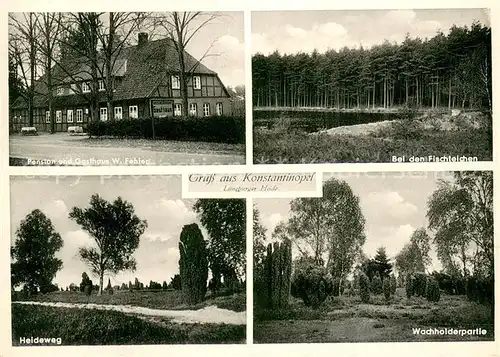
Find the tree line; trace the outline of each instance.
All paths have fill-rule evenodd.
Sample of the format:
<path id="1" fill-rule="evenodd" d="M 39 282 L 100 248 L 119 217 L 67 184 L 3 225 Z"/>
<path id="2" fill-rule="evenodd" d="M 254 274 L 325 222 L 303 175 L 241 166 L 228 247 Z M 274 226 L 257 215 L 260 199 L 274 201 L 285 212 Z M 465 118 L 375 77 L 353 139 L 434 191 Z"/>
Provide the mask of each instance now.
<path id="1" fill-rule="evenodd" d="M 42 95 L 47 104 L 51 117 L 52 132 L 55 130 L 53 105 L 55 88 L 60 85 L 61 78 L 55 77 L 56 69 L 60 76 L 69 77 L 75 84 L 73 91 L 89 105 L 91 120 L 97 120 L 99 107 L 99 80 L 103 80 L 104 92 L 109 120 L 114 120 L 113 102 L 114 98 L 114 78 L 116 71 L 121 65 L 119 61 L 125 48 L 133 42 L 134 34 L 144 30 L 148 31 L 152 34 L 162 33 L 171 40 L 167 45 L 174 50 L 181 70 L 179 74 L 183 107 L 187 108 L 188 93 L 187 88 L 188 79 L 196 69 L 197 64 L 192 68 L 186 67 L 185 50 L 195 35 L 204 27 L 212 22 L 219 16 L 215 13 L 189 12 L 149 13 L 143 12 L 117 12 L 99 13 L 95 12 L 75 13 L 42 13 L 9 13 L 9 83 L 11 90 L 10 102 L 21 97 L 27 105 L 29 124 L 33 126 L 34 104 L 35 96 Z M 90 92 L 83 87 L 82 78 L 90 78 Z M 42 85 L 36 86 L 38 80 Z M 211 49 L 208 45 L 207 52 Z"/>
<path id="2" fill-rule="evenodd" d="M 112 286 L 110 279 L 108 277 L 108 282 L 106 287 L 104 290 L 111 294 L 113 290 L 130 290 L 128 291 L 137 290 L 181 290 L 180 275 L 176 273 L 170 280 L 170 282 L 163 281 L 163 283 L 156 282 L 152 280 L 146 285 L 135 278 L 134 283 L 130 282 L 119 285 Z M 77 291 L 84 292 L 88 289 L 98 292 L 100 287 L 98 284 L 94 284 L 87 273 L 83 271 L 82 275 L 82 279 L 79 285 L 72 283 L 64 288 L 63 287 L 59 288 L 57 284 L 52 284 L 49 288 L 42 291 L 44 293 L 55 291 Z M 27 285 L 25 289 L 28 289 Z"/>
<path id="3" fill-rule="evenodd" d="M 277 51 L 268 55 L 258 53 L 252 56 L 252 77 L 253 105 L 257 107 L 271 106 L 282 107 L 369 108 L 389 108 L 400 105 L 436 108 L 444 107 L 453 108 L 492 108 L 491 55 L 491 28 L 475 21 L 470 27 L 453 25 L 446 36 L 441 30 L 432 38 L 413 38 L 408 34 L 403 42 L 399 44 L 387 42 L 368 48 L 343 48 L 338 51 L 331 49 L 321 54 L 316 50 L 311 53 L 282 54 Z"/>
<path id="4" fill-rule="evenodd" d="M 197 302 L 206 297 L 199 293 L 209 288 L 214 295 L 223 287 L 237 288 L 245 275 L 245 211 L 245 201 L 241 199 L 198 199 L 193 207 L 199 219 L 208 232 L 208 237 L 204 237 L 196 223 L 184 226 L 180 235 L 179 252 L 180 252 L 179 273 L 173 276 L 169 284 L 150 281 L 148 286 L 136 279 L 134 283 L 122 284 L 120 288 L 129 290 L 156 289 L 171 289 L 182 290 L 189 301 Z M 119 197 L 111 203 L 96 194 L 91 197 L 89 206 L 84 208 L 73 207 L 69 214 L 69 218 L 75 221 L 94 241 L 93 247 L 83 246 L 79 248 L 79 257 L 90 269 L 90 274 L 97 278 L 98 283 L 94 285 L 87 273 L 83 272 L 79 290 L 76 284 L 69 285 L 66 290 L 75 291 L 84 291 L 87 285 L 89 291 L 98 290 L 99 295 L 106 291 L 112 293 L 113 288 L 108 277 L 108 287 L 104 288 L 104 277 L 124 271 L 136 271 L 137 263 L 133 255 L 139 245 L 140 239 L 148 225 L 146 220 L 142 220 L 136 215 L 132 204 Z M 21 285 L 27 295 L 50 292 L 60 289 L 52 281 L 63 265 L 62 260 L 55 255 L 63 247 L 63 240 L 48 217 L 40 209 L 35 209 L 22 220 L 16 232 L 16 239 L 11 249 L 11 282 L 12 290 Z M 208 270 L 213 278 L 208 282 Z M 197 289 L 194 293 L 193 286 Z"/>

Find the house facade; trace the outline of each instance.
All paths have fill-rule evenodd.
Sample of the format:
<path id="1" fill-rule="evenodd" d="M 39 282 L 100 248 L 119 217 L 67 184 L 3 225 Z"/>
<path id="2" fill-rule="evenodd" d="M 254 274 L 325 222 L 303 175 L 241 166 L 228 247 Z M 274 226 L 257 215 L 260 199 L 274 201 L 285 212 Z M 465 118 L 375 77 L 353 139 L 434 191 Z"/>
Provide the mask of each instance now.
<path id="1" fill-rule="evenodd" d="M 221 115 L 231 115 L 232 108 L 230 95 L 218 75 L 188 53 L 184 51 L 185 65 L 187 76 L 188 108 L 183 108 L 181 92 L 180 69 L 177 53 L 170 39 L 149 41 L 146 33 L 140 33 L 137 45 L 122 49 L 112 65 L 112 86 L 113 90 L 112 113 L 109 113 L 106 96 L 106 81 L 104 77 L 90 76 L 90 66 L 83 61 L 76 58 L 67 59 L 65 63 L 53 68 L 52 103 L 53 114 L 49 112 L 48 92 L 44 76 L 36 82 L 33 109 L 33 125 L 40 131 L 51 131 L 52 125 L 59 132 L 67 131 L 69 126 L 82 126 L 85 130 L 92 117 L 92 108 L 96 108 L 95 120 L 107 121 L 113 118 L 117 120 L 155 117 L 160 119 L 177 116 L 182 117 L 190 116 L 200 118 Z M 26 100 L 19 97 L 10 107 L 10 131 L 19 132 L 21 127 L 29 126 L 28 107 Z"/>

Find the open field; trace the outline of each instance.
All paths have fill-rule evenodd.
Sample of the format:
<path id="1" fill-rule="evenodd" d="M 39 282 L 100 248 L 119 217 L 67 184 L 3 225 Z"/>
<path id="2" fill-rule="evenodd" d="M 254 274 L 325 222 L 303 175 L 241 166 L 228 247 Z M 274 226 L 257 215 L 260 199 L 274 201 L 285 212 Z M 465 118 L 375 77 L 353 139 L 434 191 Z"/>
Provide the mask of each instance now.
<path id="1" fill-rule="evenodd" d="M 166 310 L 196 310 L 208 306 L 216 306 L 220 308 L 240 312 L 246 310 L 246 299 L 245 294 L 235 294 L 227 296 L 219 296 L 212 298 L 208 296 L 206 300 L 195 306 L 186 304 L 180 291 L 176 291 L 116 290 L 113 295 L 104 293 L 100 296 L 94 293 L 88 298 L 84 293 L 78 292 L 54 292 L 46 294 L 39 294 L 29 298 L 29 301 L 46 302 L 78 303 L 82 304 L 86 303 L 108 305 L 127 305 Z"/>
<path id="2" fill-rule="evenodd" d="M 12 339 L 13 345 L 20 345 L 20 337 L 52 337 L 61 338 L 62 345 L 148 344 L 182 344 L 237 343 L 245 343 L 245 325 L 205 324 L 185 324 L 171 323 L 167 318 L 133 316 L 114 311 L 102 311 L 12 304 Z"/>
<path id="3" fill-rule="evenodd" d="M 304 306 L 300 299 L 292 299 L 288 309 L 279 311 L 254 310 L 254 342 L 259 343 L 287 343 L 366 342 L 441 341 L 492 341 L 494 337 L 494 321 L 491 315 L 491 307 L 467 301 L 465 296 L 442 295 L 439 303 L 429 303 L 425 299 L 413 297 L 408 301 L 404 295 L 404 290 L 399 288 L 390 305 L 385 304 L 381 295 L 373 297 L 370 304 L 362 304 L 358 296 L 329 297 L 317 310 Z M 472 329 L 481 328 L 487 331 L 486 335 L 472 336 L 440 335 L 420 335 L 413 332 L 413 328 L 439 328 Z"/>
<path id="4" fill-rule="evenodd" d="M 81 292 L 55 292 L 33 296 L 28 300 L 43 304 L 48 303 L 83 304 L 83 306 L 63 307 L 12 303 L 13 344 L 19 345 L 19 338 L 32 336 L 45 337 L 61 337 L 63 345 L 133 344 L 206 343 L 245 343 L 245 324 L 212 323 L 191 321 L 182 324 L 178 321 L 196 319 L 196 316 L 187 316 L 199 314 L 202 319 L 210 310 L 225 309 L 240 313 L 246 310 L 246 294 L 236 294 L 209 298 L 197 305 L 188 305 L 184 303 L 180 291 L 162 291 L 154 292 L 118 290 L 112 295 L 92 295 L 88 298 Z M 144 313 L 145 308 L 163 310 L 155 314 Z M 184 310 L 198 310 L 196 311 L 186 311 L 186 319 L 179 315 Z M 105 306 L 112 307 L 122 311 L 112 311 Z M 167 310 L 176 311 L 169 315 Z"/>
<path id="5" fill-rule="evenodd" d="M 438 156 L 456 156 L 477 157 L 478 161 L 492 161 L 492 136 L 491 121 L 482 117 L 479 124 L 463 118 L 453 119 L 448 115 L 434 113 L 427 117 L 409 121 L 405 120 L 382 121 L 374 123 L 336 127 L 311 133 L 295 128 L 296 119 L 290 120 L 286 119 L 276 120 L 276 124 L 270 129 L 254 127 L 253 141 L 254 145 L 254 164 L 281 164 L 356 162 L 392 162 L 393 156 L 409 158 L 410 156 L 427 157 L 431 155 Z"/>

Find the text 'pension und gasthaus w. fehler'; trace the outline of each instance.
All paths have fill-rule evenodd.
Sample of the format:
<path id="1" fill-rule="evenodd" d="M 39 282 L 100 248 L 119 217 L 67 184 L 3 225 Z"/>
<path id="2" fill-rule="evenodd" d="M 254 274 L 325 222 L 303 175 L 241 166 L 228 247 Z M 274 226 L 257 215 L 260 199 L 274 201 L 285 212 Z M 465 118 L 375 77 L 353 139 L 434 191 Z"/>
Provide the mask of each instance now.
<path id="1" fill-rule="evenodd" d="M 322 196 L 321 176 L 317 173 L 267 173 L 191 173 L 183 175 L 183 197 L 187 198 L 194 197 L 198 198 L 231 197 L 318 197 Z"/>

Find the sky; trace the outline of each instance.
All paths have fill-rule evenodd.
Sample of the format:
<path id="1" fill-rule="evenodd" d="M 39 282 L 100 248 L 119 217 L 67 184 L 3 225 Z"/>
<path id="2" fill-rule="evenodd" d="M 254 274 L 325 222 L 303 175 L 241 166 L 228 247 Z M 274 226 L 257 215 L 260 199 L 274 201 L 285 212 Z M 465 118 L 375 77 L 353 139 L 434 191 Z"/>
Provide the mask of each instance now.
<path id="1" fill-rule="evenodd" d="M 333 177 L 346 181 L 352 189 L 354 194 L 359 197 L 361 210 L 366 220 L 365 225 L 366 242 L 363 247 L 363 251 L 368 257 L 373 257 L 380 246 L 384 246 L 389 257 L 391 260 L 408 243 L 414 230 L 422 227 L 426 228 L 428 224 L 426 216 L 427 206 L 427 200 L 437 187 L 439 179 L 451 180 L 451 173 L 445 172 L 413 172 L 393 173 L 388 172 L 384 173 L 360 173 L 324 174 L 324 180 Z M 259 210 L 261 222 L 267 230 L 268 238 L 278 222 L 289 219 L 290 214 L 289 209 L 290 199 L 255 199 L 254 202 Z M 433 249 L 431 253 L 432 263 L 428 270 L 440 270 L 441 266 Z M 432 232 L 428 232 L 432 239 Z"/>
<path id="2" fill-rule="evenodd" d="M 202 59 L 202 63 L 217 73 L 225 86 L 245 85 L 244 34 L 244 16 L 243 12 L 218 12 L 216 18 L 198 32 L 187 46 L 187 51 L 197 59 Z M 192 28 L 196 28 L 200 22 L 204 21 L 212 13 L 206 13 L 204 16 L 200 17 L 199 22 L 194 20 Z"/>
<path id="3" fill-rule="evenodd" d="M 475 19 L 489 26 L 489 15 L 484 9 L 433 9 L 431 10 L 372 10 L 330 11 L 297 11 L 275 12 L 252 12 L 252 36 L 251 41 L 252 53 L 258 53 L 268 54 L 277 50 L 282 53 L 312 52 L 315 48 L 320 52 L 324 52 L 328 49 L 339 49 L 345 46 L 352 48 L 362 46 L 366 48 L 386 41 L 401 43 L 408 32 L 411 37 L 431 38 L 440 30 L 446 34 L 453 24 L 459 26 L 466 25 L 470 26 Z"/>
<path id="4" fill-rule="evenodd" d="M 77 223 L 67 217 L 73 207 L 88 207 L 91 195 L 96 193 L 108 201 L 113 201 L 119 196 L 133 204 L 137 217 L 147 220 L 148 227 L 140 239 L 140 244 L 134 255 L 137 262 L 137 272 L 120 273 L 114 277 L 110 276 L 112 285 L 133 282 L 135 277 L 146 285 L 151 280 L 159 282 L 170 281 L 170 277 L 177 273 L 179 256 L 178 247 L 179 237 L 183 226 L 194 222 L 199 224 L 205 237 L 208 235 L 197 220 L 196 213 L 192 211 L 193 200 L 181 200 L 181 175 L 172 176 L 131 176 L 99 177 L 95 176 L 69 177 L 27 177 L 15 176 L 11 177 L 11 245 L 15 239 L 15 232 L 19 227 L 20 223 L 29 213 L 38 208 L 46 214 L 65 243 L 57 255 L 63 262 L 63 267 L 57 274 L 53 282 L 64 288 L 71 283 L 79 284 L 84 270 L 90 275 L 90 270 L 78 257 L 79 247 L 92 245 L 93 241 L 88 234 L 83 231 Z M 98 277 L 90 276 L 94 283 L 98 283 Z M 104 278 L 106 285 L 108 276 Z"/>

